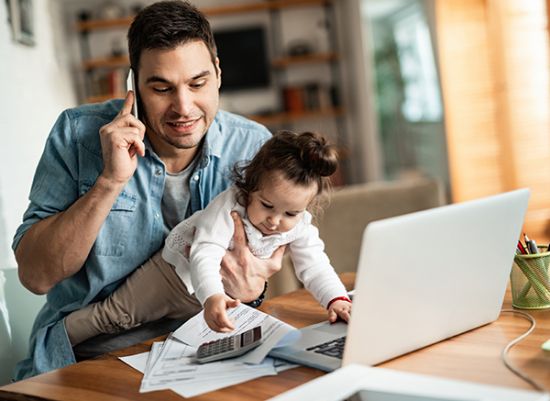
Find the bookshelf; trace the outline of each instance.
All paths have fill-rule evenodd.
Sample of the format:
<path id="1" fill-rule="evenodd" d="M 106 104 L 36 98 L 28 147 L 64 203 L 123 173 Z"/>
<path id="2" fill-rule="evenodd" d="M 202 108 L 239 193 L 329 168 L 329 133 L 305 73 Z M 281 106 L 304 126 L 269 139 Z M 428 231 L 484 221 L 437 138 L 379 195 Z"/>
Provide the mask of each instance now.
<path id="1" fill-rule="evenodd" d="M 201 8 L 201 11 L 208 16 L 218 16 L 277 10 L 294 7 L 313 6 L 329 5 L 334 0 L 270 0 L 264 2 L 241 4 L 234 4 L 217 7 L 213 7 Z M 85 32 L 102 29 L 120 28 L 124 28 L 129 26 L 133 20 L 133 16 L 127 16 L 125 17 L 109 19 L 96 19 L 85 21 L 79 21 L 76 25 L 76 29 L 81 32 Z"/>
<path id="2" fill-rule="evenodd" d="M 281 77 L 285 75 L 288 70 L 318 65 L 327 65 L 333 70 L 338 68 L 340 57 L 335 47 L 334 32 L 329 32 L 331 43 L 328 50 L 314 51 L 307 54 L 289 55 L 275 44 L 270 60 L 270 65 L 274 79 L 273 84 L 279 94 L 279 107 L 269 113 L 249 114 L 248 117 L 264 124 L 273 129 L 286 128 L 297 122 L 316 120 L 341 120 L 345 114 L 345 109 L 335 98 L 342 98 L 339 94 L 333 95 L 340 90 L 337 85 L 330 87 L 308 84 L 301 85 L 294 83 L 288 86 Z M 119 30 L 122 36 L 133 19 L 133 15 L 119 18 L 107 19 L 90 19 L 78 21 L 74 28 L 79 33 L 82 58 L 79 66 L 85 82 L 82 102 L 99 102 L 125 95 L 124 79 L 129 65 L 129 60 L 127 54 L 106 55 L 99 57 L 90 57 L 90 50 L 96 40 L 94 35 L 101 32 Z M 209 17 L 237 16 L 253 13 L 268 13 L 272 22 L 268 35 L 272 43 L 276 43 L 281 30 L 273 27 L 280 23 L 282 10 L 296 8 L 321 7 L 325 10 L 327 20 L 335 17 L 329 13 L 334 0 L 270 0 L 243 4 L 228 4 L 216 7 L 205 7 L 199 8 Z M 338 82 L 333 76 L 332 82 Z M 317 99 L 311 102 L 312 96 Z"/>
<path id="3" fill-rule="evenodd" d="M 271 126 L 286 123 L 311 119 L 330 118 L 342 117 L 344 114 L 344 110 L 340 107 L 333 107 L 316 110 L 306 110 L 299 112 L 289 112 L 287 111 L 265 115 L 252 114 L 247 116 L 247 117 L 267 126 Z"/>

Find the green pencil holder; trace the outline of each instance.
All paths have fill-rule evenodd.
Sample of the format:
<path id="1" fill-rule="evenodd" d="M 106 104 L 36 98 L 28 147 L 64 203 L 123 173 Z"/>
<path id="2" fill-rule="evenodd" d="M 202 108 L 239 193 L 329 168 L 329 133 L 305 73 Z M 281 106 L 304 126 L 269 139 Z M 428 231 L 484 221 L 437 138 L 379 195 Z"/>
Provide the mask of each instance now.
<path id="1" fill-rule="evenodd" d="M 546 246 L 539 246 L 539 254 L 515 255 L 515 256 L 510 278 L 512 294 L 512 303 L 514 307 L 524 309 L 541 309 L 550 308 L 550 273 L 549 269 L 550 261 L 550 253 Z"/>

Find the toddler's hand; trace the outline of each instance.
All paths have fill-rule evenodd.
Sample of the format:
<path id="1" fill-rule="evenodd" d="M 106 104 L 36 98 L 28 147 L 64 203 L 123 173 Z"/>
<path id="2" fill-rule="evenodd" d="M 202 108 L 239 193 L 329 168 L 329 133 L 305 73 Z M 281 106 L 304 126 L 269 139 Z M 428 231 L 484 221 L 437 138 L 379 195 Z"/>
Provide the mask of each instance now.
<path id="1" fill-rule="evenodd" d="M 351 313 L 352 305 L 350 302 L 345 301 L 341 300 L 337 300 L 331 304 L 328 310 L 328 319 L 332 324 L 339 318 L 347 322 L 349 321 Z"/>
<path id="2" fill-rule="evenodd" d="M 206 322 L 211 329 L 218 332 L 229 332 L 234 330 L 234 325 L 228 317 L 225 309 L 237 307 L 240 303 L 240 301 L 231 298 L 225 294 L 215 294 L 206 299 L 204 306 L 204 317 Z"/>

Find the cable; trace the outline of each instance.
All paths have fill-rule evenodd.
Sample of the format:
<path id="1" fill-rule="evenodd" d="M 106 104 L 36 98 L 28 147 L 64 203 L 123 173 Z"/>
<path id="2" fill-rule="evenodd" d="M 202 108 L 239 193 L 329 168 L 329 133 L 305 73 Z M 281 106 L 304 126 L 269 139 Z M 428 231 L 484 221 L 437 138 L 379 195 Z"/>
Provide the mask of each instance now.
<path id="1" fill-rule="evenodd" d="M 527 313 L 511 309 L 504 309 L 500 312 L 505 312 L 519 315 L 529 321 L 531 325 L 527 331 L 508 343 L 504 348 L 501 353 L 501 357 L 504 364 L 508 369 L 535 388 L 537 390 L 547 394 L 546 389 L 540 385 L 535 381 L 525 374 L 512 366 L 508 359 L 508 353 L 512 347 L 521 341 L 532 333 L 536 326 L 536 322 L 534 318 Z"/>

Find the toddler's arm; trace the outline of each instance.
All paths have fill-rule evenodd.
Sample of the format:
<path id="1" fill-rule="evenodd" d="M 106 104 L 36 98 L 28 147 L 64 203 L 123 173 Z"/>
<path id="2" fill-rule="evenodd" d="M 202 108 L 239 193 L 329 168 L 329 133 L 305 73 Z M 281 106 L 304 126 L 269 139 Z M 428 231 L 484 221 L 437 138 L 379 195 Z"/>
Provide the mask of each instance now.
<path id="1" fill-rule="evenodd" d="M 343 297 L 347 297 L 347 291 L 333 268 L 327 255 L 324 251 L 324 244 L 320 238 L 316 227 L 309 223 L 296 239 L 289 244 L 290 254 L 298 279 L 303 283 L 305 288 L 310 291 L 320 304 L 329 307 L 329 303 L 336 298 Z"/>

